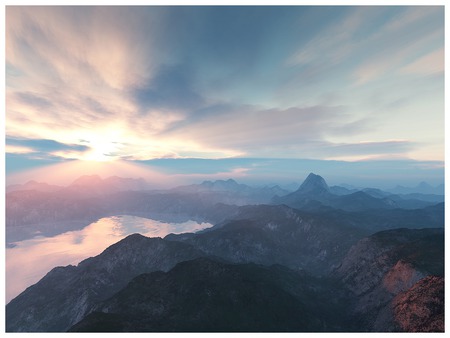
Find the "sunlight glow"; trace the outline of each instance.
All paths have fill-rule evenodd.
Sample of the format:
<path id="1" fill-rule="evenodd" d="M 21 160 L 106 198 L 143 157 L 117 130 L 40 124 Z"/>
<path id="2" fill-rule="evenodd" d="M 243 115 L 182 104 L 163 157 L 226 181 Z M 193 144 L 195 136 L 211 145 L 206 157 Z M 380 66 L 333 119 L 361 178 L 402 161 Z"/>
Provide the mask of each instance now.
<path id="1" fill-rule="evenodd" d="M 96 142 L 90 142 L 89 145 L 91 146 L 92 150 L 87 153 L 83 158 L 84 160 L 89 161 L 94 161 L 103 162 L 112 161 L 116 159 L 117 157 L 113 155 L 118 148 L 116 142 L 104 141 L 100 141 Z"/>
<path id="2" fill-rule="evenodd" d="M 83 154 L 80 159 L 86 161 L 105 162 L 117 160 L 119 157 L 118 153 L 122 147 L 120 140 L 123 138 L 123 133 L 122 128 L 118 128 L 118 126 L 111 126 L 107 129 L 101 130 L 94 133 L 88 133 L 82 134 L 80 142 L 90 148 L 90 150 Z"/>
<path id="3" fill-rule="evenodd" d="M 63 185 L 67 185 L 72 183 L 76 179 L 83 175 L 98 175 L 103 178 L 114 176 L 133 178 L 143 178 L 155 188 L 161 188 L 178 184 L 183 180 L 160 172 L 148 165 L 142 165 L 131 162 L 119 160 L 113 161 L 91 161 L 73 160 L 65 162 L 42 167 L 28 170 L 6 176 L 6 181 L 7 185 L 17 183 L 21 184 L 30 180 L 35 180 L 52 184 Z"/>

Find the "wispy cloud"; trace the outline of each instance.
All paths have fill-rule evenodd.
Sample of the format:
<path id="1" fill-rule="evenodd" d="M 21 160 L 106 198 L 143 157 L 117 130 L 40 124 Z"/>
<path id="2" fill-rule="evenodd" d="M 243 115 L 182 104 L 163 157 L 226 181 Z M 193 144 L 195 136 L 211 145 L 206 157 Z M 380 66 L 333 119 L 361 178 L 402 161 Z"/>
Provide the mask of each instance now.
<path id="1" fill-rule="evenodd" d="M 444 59 L 444 48 L 440 48 L 412 62 L 400 69 L 400 71 L 409 74 L 429 75 L 439 73 L 443 73 L 445 64 Z"/>
<path id="2" fill-rule="evenodd" d="M 424 52 L 437 47 L 442 46 L 444 33 L 443 27 L 440 23 L 442 22 L 442 10 L 438 7 L 430 7 L 426 8 L 420 7 L 413 7 L 407 9 L 387 22 L 379 31 L 370 38 L 367 42 L 373 46 L 378 46 L 373 51 L 372 55 L 359 64 L 354 73 L 357 84 L 363 84 L 383 76 L 390 72 L 390 75 L 412 60 L 422 56 Z M 402 73 L 397 73 L 398 77 Z"/>
<path id="3" fill-rule="evenodd" d="M 407 79 L 443 72 L 443 10 L 438 7 L 312 7 L 273 8 L 257 7 L 25 7 L 7 6 L 6 12 L 6 136 L 12 140 L 50 140 L 55 147 L 36 149 L 40 145 L 31 141 L 8 144 L 7 152 L 24 154 L 30 151 L 65 158 L 81 156 L 136 160 L 189 157 L 217 158 L 238 156 L 305 157 L 356 156 L 383 154 L 381 146 L 402 157 L 412 153 L 423 140 L 399 118 L 395 122 L 406 143 L 388 143 L 397 136 L 385 118 L 375 116 L 372 105 L 360 106 L 379 90 L 394 103 L 405 97 L 409 104 L 418 98 L 370 86 L 379 78 L 393 76 L 409 89 Z M 367 139 L 374 143 L 362 145 L 357 142 Z M 430 139 L 429 131 L 419 136 Z"/>

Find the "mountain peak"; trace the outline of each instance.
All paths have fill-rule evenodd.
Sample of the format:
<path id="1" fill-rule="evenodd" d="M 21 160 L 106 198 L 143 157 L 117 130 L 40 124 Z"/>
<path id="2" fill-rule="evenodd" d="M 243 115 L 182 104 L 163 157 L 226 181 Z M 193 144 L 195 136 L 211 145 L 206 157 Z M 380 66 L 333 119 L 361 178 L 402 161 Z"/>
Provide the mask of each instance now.
<path id="1" fill-rule="evenodd" d="M 329 188 L 325 180 L 319 175 L 313 174 L 315 173 L 310 173 L 298 190 L 298 192 L 304 193 L 321 192 L 329 192 Z"/>
<path id="2" fill-rule="evenodd" d="M 103 180 L 97 175 L 83 175 L 74 181 L 71 185 L 74 186 L 78 185 L 87 186 L 85 185 L 89 186 L 95 184 L 97 184 L 103 182 Z"/>

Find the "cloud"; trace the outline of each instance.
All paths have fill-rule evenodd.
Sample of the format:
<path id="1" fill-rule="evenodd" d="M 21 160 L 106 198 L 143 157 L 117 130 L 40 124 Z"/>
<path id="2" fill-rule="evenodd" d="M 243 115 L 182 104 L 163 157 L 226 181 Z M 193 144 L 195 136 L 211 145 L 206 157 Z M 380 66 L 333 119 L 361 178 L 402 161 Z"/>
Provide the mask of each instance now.
<path id="1" fill-rule="evenodd" d="M 431 75 L 429 74 L 443 73 L 445 64 L 444 59 L 444 48 L 440 48 L 435 50 L 416 60 L 402 68 L 400 71 L 408 74 Z"/>
<path id="2" fill-rule="evenodd" d="M 379 157 L 394 156 L 403 155 L 414 148 L 414 143 L 407 140 L 389 140 L 385 141 L 364 141 L 356 143 L 345 143 L 329 144 L 328 157 L 338 158 L 344 156 L 348 157 L 355 156 L 370 156 L 375 155 Z"/>
<path id="3" fill-rule="evenodd" d="M 6 138 L 6 143 L 7 145 L 27 147 L 27 148 L 32 149 L 36 151 L 50 151 L 68 150 L 85 151 L 89 149 L 89 147 L 81 145 L 70 145 L 61 143 L 53 140 L 43 139 L 16 139 Z"/>
<path id="4" fill-rule="evenodd" d="M 443 10 L 439 7 L 408 6 L 395 8 L 377 7 L 349 7 L 338 12 L 337 19 L 331 22 L 320 32 L 313 36 L 307 43 L 303 43 L 285 62 L 288 67 L 301 66 L 300 71 L 297 75 L 307 81 L 318 79 L 326 80 L 330 73 L 334 72 L 337 67 L 351 70 L 358 85 L 367 83 L 408 62 L 410 58 L 418 55 L 427 49 L 443 45 Z"/>
<path id="5" fill-rule="evenodd" d="M 201 119 L 194 118 L 188 123 L 184 122 L 166 132 L 164 137 L 178 137 L 182 139 L 190 139 L 201 145 L 207 145 L 212 148 L 222 149 L 224 153 L 232 150 L 243 153 L 239 156 L 270 157 L 308 157 L 312 158 L 322 156 L 326 153 L 325 148 L 330 145 L 326 140 L 329 136 L 342 135 L 358 135 L 369 128 L 371 120 L 355 120 L 354 116 L 346 112 L 346 107 L 336 106 L 316 106 L 299 108 L 295 107 L 287 109 L 264 109 L 260 107 L 245 105 L 247 106 L 230 106 L 226 111 L 220 110 L 218 114 L 203 115 Z"/>
<path id="6" fill-rule="evenodd" d="M 91 149 L 89 147 L 84 145 L 74 144 L 65 144 L 49 139 L 15 139 L 6 137 L 6 152 L 13 154 L 27 154 L 35 158 L 52 158 L 54 157 L 63 159 L 78 158 Z"/>
<path id="7" fill-rule="evenodd" d="M 335 151 L 350 154 L 359 149 L 372 153 L 370 146 L 346 146 L 362 139 L 389 140 L 397 136 L 383 128 L 387 122 L 373 113 L 374 107 L 357 105 L 378 90 L 369 86 L 366 93 L 355 92 L 354 80 L 368 84 L 384 74 L 407 76 L 425 74 L 435 70 L 430 64 L 442 59 L 442 10 L 427 7 L 422 13 L 419 8 L 387 7 L 278 7 L 274 8 L 258 7 L 26 7 L 7 6 L 6 14 L 6 136 L 12 139 L 54 141 L 62 149 L 35 149 L 40 144 L 8 144 L 9 151 L 25 153 L 30 149 L 42 156 L 78 157 L 86 155 L 143 160 L 154 158 L 259 156 L 282 157 L 286 156 L 318 158 L 331 155 L 325 150 L 336 144 Z M 325 104 L 324 93 L 337 93 L 331 105 Z M 406 154 L 411 148 L 392 145 L 397 153 Z M 399 94 L 389 90 L 391 102 L 398 102 Z M 369 130 L 373 135 L 381 131 L 380 137 L 362 137 Z M 396 129 L 406 130 L 403 121 L 397 122 Z M 413 132 L 398 137 L 414 139 Z M 409 92 L 403 95 L 410 100 Z"/>
<path id="8" fill-rule="evenodd" d="M 45 97 L 41 97 L 35 94 L 28 92 L 17 92 L 15 94 L 18 100 L 19 101 L 32 107 L 36 107 L 42 109 L 44 109 L 52 107 L 52 103 L 47 99 Z"/>
<path id="9" fill-rule="evenodd" d="M 420 57 L 424 51 L 437 48 L 436 47 L 443 46 L 443 38 L 444 34 L 443 25 L 443 12 L 441 8 L 437 7 L 409 7 L 397 16 L 392 18 L 375 34 L 366 42 L 372 46 L 369 50 L 373 53 L 360 63 L 354 71 L 354 75 L 357 84 L 361 85 L 377 79 L 388 74 L 391 76 L 393 71 L 395 72 L 414 58 Z M 376 50 L 373 46 L 377 46 Z"/>
<path id="10" fill-rule="evenodd" d="M 355 43 L 353 37 L 373 16 L 379 15 L 380 9 L 375 10 L 363 7 L 355 7 L 341 14 L 337 22 L 333 22 L 308 42 L 300 47 L 296 52 L 287 59 L 286 63 L 290 66 L 299 65 L 307 65 L 319 63 L 320 65 L 326 64 L 333 66 L 341 62 L 354 51 Z"/>
<path id="11" fill-rule="evenodd" d="M 140 108 L 145 112 L 147 108 L 156 109 L 165 109 L 186 110 L 197 109 L 202 105 L 204 100 L 194 89 L 195 81 L 194 75 L 188 66 L 179 64 L 180 65 L 164 65 L 159 68 L 151 79 L 145 84 L 132 89 L 131 94 Z"/>

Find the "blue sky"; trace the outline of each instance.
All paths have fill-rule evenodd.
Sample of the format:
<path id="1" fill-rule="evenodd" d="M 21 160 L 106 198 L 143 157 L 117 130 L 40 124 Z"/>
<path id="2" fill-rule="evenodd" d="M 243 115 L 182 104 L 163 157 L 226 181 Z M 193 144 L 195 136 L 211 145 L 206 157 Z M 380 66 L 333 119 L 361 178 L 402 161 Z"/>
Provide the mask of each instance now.
<path id="1" fill-rule="evenodd" d="M 6 11 L 6 168 L 8 177 L 36 166 L 77 161 L 124 161 L 155 168 L 168 174 L 199 178 L 201 174 L 237 177 L 243 180 L 268 179 L 299 180 L 319 162 L 322 175 L 329 173 L 336 179 L 355 178 L 369 182 L 401 180 L 404 184 L 426 180 L 437 184 L 443 182 L 444 150 L 444 6 L 388 6 L 190 7 L 21 7 L 7 6 Z"/>

